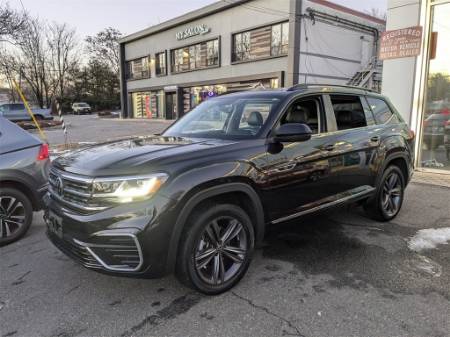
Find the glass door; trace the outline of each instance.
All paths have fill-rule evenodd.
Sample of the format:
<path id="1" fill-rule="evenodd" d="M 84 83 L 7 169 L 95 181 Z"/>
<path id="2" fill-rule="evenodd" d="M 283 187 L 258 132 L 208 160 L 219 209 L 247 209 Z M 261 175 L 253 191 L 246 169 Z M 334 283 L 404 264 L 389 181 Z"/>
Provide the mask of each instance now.
<path id="1" fill-rule="evenodd" d="M 431 6 L 431 21 L 429 41 L 429 47 L 426 90 L 426 98 L 421 128 L 422 128 L 419 155 L 419 163 L 421 167 L 426 168 L 445 170 L 450 172 L 450 2 L 439 3 Z"/>

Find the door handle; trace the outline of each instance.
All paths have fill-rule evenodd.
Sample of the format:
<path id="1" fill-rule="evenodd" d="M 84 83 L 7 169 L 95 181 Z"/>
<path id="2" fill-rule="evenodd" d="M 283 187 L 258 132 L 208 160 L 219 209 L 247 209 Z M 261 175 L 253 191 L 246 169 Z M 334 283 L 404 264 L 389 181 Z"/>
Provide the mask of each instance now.
<path id="1" fill-rule="evenodd" d="M 322 148 L 323 150 L 328 151 L 333 151 L 335 149 L 335 145 L 333 144 L 326 144 L 328 145 L 324 145 Z"/>
<path id="2" fill-rule="evenodd" d="M 379 142 L 380 140 L 380 136 L 374 136 L 370 138 L 370 141 L 373 142 Z"/>

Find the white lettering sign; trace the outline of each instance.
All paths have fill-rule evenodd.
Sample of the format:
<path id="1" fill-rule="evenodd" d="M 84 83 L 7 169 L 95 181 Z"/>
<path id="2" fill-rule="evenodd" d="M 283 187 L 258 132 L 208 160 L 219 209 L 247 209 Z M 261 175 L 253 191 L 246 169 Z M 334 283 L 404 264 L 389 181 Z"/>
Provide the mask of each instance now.
<path id="1" fill-rule="evenodd" d="M 212 30 L 210 28 L 203 24 L 195 26 L 189 27 L 186 29 L 177 33 L 176 34 L 176 39 L 178 40 L 182 40 L 195 36 L 199 35 L 203 35 L 208 33 Z"/>

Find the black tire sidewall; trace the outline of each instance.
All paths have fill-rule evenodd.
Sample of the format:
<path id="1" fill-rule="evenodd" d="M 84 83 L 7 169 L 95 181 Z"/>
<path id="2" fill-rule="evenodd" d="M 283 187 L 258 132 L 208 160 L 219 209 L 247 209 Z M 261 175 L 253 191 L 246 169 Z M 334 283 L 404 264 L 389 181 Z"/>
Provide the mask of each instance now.
<path id="1" fill-rule="evenodd" d="M 377 199 L 377 207 L 379 208 L 379 212 L 383 218 L 383 220 L 388 221 L 393 219 L 397 216 L 401 209 L 403 203 L 405 186 L 405 178 L 401 170 L 396 166 L 389 166 L 384 172 L 378 188 Z M 402 190 L 400 198 L 400 202 L 398 210 L 394 215 L 388 215 L 383 207 L 383 187 L 385 183 L 388 176 L 393 172 L 397 173 L 401 181 L 401 188 Z"/>
<path id="2" fill-rule="evenodd" d="M 228 204 L 218 204 L 206 209 L 204 209 L 200 212 L 196 212 L 187 225 L 189 227 L 185 233 L 184 242 L 180 256 L 180 263 L 182 263 L 185 275 L 186 279 L 190 285 L 200 292 L 210 295 L 219 294 L 226 291 L 234 286 L 245 274 L 250 264 L 254 248 L 254 230 L 250 219 L 246 212 L 236 205 Z M 243 226 L 247 236 L 248 251 L 245 260 L 241 266 L 239 271 L 229 280 L 219 286 L 214 286 L 204 282 L 197 273 L 194 258 L 196 245 L 206 226 L 215 218 L 220 216 L 232 216 L 239 220 Z"/>
<path id="3" fill-rule="evenodd" d="M 0 188 L 0 196 L 10 196 L 15 198 L 20 201 L 23 205 L 25 210 L 25 222 L 22 226 L 19 231 L 18 231 L 13 235 L 6 238 L 0 238 L 0 246 L 8 244 L 18 240 L 25 235 L 29 228 L 32 222 L 33 216 L 33 210 L 32 203 L 26 195 L 20 191 L 14 188 L 6 187 L 8 188 Z"/>

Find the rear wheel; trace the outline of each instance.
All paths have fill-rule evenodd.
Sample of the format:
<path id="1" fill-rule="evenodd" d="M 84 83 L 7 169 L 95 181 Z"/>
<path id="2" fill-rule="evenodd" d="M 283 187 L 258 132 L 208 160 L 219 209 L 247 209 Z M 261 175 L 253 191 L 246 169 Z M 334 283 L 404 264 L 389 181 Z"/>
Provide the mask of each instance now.
<path id="1" fill-rule="evenodd" d="M 27 232 L 31 224 L 33 215 L 33 210 L 31 202 L 21 191 L 13 188 L 0 188 L 0 246 L 6 245 L 19 239 Z"/>
<path id="2" fill-rule="evenodd" d="M 188 222 L 179 251 L 177 262 L 177 277 L 185 284 L 205 294 L 213 295 L 221 293 L 233 287 L 245 274 L 250 263 L 254 247 L 254 230 L 250 219 L 246 212 L 236 205 L 228 204 L 220 204 L 200 209 L 193 214 Z"/>
<path id="3" fill-rule="evenodd" d="M 398 166 L 392 165 L 387 168 L 384 172 L 376 192 L 375 196 L 369 199 L 364 206 L 366 213 L 375 220 L 380 221 L 388 221 L 396 217 L 400 210 L 403 202 L 405 183 L 405 178 Z"/>

